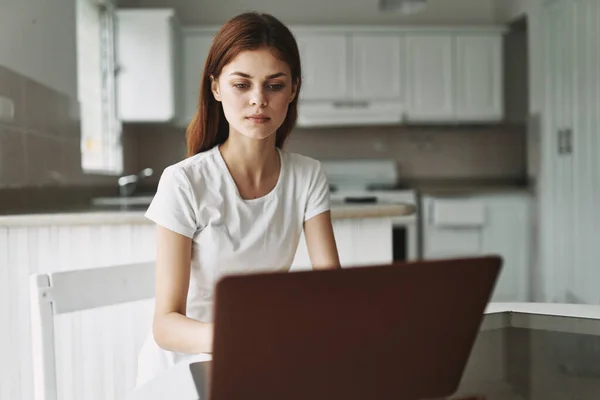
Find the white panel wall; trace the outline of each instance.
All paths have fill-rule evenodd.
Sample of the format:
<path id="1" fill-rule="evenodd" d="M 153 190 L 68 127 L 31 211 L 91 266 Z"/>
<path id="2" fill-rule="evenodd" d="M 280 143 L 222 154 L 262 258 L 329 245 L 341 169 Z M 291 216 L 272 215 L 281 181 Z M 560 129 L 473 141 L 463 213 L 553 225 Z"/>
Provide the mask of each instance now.
<path id="1" fill-rule="evenodd" d="M 106 266 L 123 263 L 151 261 L 155 258 L 155 237 L 153 224 L 115 225 L 0 228 L 0 338 L 0 400 L 33 400 L 30 337 L 28 278 L 31 273 Z M 136 373 L 135 364 L 137 353 L 151 326 L 152 301 L 148 300 L 122 306 L 110 307 L 56 317 L 56 332 L 59 400 L 125 399 L 127 391 L 133 387 Z"/>

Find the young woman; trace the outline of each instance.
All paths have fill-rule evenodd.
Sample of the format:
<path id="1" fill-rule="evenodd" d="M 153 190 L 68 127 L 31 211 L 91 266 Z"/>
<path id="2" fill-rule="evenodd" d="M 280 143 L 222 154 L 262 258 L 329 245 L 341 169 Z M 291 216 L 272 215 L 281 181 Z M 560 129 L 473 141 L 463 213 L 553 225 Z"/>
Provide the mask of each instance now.
<path id="1" fill-rule="evenodd" d="M 278 19 L 266 14 L 246 13 L 229 20 L 217 33 L 207 58 L 202 78 L 198 110 L 187 131 L 188 158 L 164 169 L 155 197 L 146 214 L 157 226 L 156 294 L 153 329 L 139 355 L 138 386 L 177 363 L 209 359 L 212 350 L 213 290 L 218 280 L 226 274 L 289 270 L 303 229 L 313 269 L 340 268 L 329 209 L 329 186 L 319 161 L 281 149 L 296 122 L 298 98 L 301 86 L 301 68 L 297 44 L 291 32 Z"/>

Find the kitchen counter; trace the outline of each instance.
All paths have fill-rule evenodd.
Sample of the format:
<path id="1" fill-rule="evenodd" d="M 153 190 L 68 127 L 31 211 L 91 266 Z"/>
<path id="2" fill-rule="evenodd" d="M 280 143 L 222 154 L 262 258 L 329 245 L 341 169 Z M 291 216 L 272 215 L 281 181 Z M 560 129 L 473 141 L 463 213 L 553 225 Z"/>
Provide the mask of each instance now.
<path id="1" fill-rule="evenodd" d="M 426 179 L 407 183 L 422 195 L 439 196 L 454 196 L 496 194 L 510 194 L 521 193 L 526 194 L 531 193 L 532 189 L 530 184 L 522 179 L 507 179 Z"/>
<path id="2" fill-rule="evenodd" d="M 152 223 L 143 216 L 147 207 L 128 208 L 79 206 L 67 209 L 57 209 L 52 212 L 48 210 L 37 212 L 26 212 L 9 215 L 0 215 L 0 227 L 30 226 L 53 225 L 51 226 L 64 225 L 135 224 Z M 398 203 L 390 204 L 370 204 L 350 205 L 334 203 L 331 207 L 332 219 L 390 218 L 415 214 L 416 209 L 415 205 Z"/>

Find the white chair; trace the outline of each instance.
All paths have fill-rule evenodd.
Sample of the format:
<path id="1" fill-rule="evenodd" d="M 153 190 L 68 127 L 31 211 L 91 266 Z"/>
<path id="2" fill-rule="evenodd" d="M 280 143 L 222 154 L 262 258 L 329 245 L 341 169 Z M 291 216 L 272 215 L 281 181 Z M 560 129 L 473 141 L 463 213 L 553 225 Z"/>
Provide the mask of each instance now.
<path id="1" fill-rule="evenodd" d="M 54 316 L 84 310 L 153 298 L 155 291 L 154 281 L 155 275 L 154 262 L 148 262 L 90 269 L 63 271 L 59 272 L 31 274 L 30 281 L 31 332 L 33 363 L 34 395 L 35 400 L 58 400 L 54 332 Z"/>

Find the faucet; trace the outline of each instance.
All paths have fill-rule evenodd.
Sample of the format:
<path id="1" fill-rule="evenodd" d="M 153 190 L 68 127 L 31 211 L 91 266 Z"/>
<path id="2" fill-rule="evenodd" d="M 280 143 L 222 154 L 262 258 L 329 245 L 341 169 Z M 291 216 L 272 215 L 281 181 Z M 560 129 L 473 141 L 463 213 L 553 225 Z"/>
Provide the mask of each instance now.
<path id="1" fill-rule="evenodd" d="M 146 168 L 136 175 L 135 174 L 123 176 L 118 179 L 119 191 L 121 196 L 125 197 L 132 196 L 136 188 L 138 183 L 145 178 L 152 176 L 154 172 L 152 168 Z"/>

